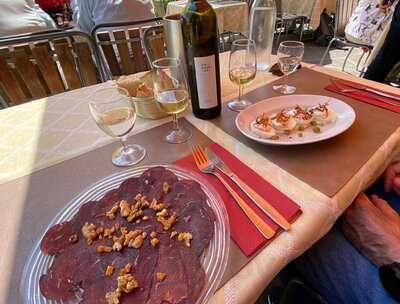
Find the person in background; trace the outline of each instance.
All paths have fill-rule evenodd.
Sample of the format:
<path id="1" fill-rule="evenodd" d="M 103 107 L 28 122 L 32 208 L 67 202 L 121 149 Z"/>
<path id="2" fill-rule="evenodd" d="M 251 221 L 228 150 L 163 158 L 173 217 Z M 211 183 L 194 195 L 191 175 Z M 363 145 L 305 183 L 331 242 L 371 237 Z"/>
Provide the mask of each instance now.
<path id="1" fill-rule="evenodd" d="M 400 161 L 389 166 L 384 174 L 383 183 L 377 183 L 368 190 L 369 197 L 363 193 L 359 194 L 353 203 L 344 214 L 341 228 L 336 225 L 329 233 L 302 256 L 294 262 L 295 267 L 311 286 L 315 288 L 330 304 L 353 303 L 393 304 L 400 302 L 400 165 Z"/>
<path id="2" fill-rule="evenodd" d="M 73 12 L 73 19 L 81 30 L 90 34 L 91 31 L 97 24 L 128 21 L 139 21 L 154 18 L 154 15 L 152 11 L 152 6 L 148 0 L 71 0 L 70 5 Z"/>
<path id="3" fill-rule="evenodd" d="M 65 5 L 69 5 L 70 0 L 35 0 L 38 5 L 46 12 L 50 14 L 51 13 L 58 13 L 62 11 Z"/>
<path id="4" fill-rule="evenodd" d="M 34 0 L 0 0 L 0 36 L 5 36 L 16 35 L 26 33 L 30 33 L 49 30 L 56 29 L 56 25 L 49 15 L 42 10 L 35 2 Z"/>
<path id="5" fill-rule="evenodd" d="M 373 46 L 375 41 L 376 41 L 382 32 L 385 26 L 392 16 L 394 11 L 394 7 L 392 4 L 398 3 L 398 0 L 394 0 L 393 2 L 389 2 L 386 0 L 360 0 L 345 28 L 345 35 L 347 40 L 354 43 Z"/>
<path id="6" fill-rule="evenodd" d="M 387 35 L 383 45 L 377 55 L 368 67 L 366 72 L 364 78 L 380 82 L 384 82 L 386 78 L 395 65 L 400 62 L 400 54 L 399 50 L 400 42 L 400 2 L 397 2 L 394 12 L 392 21 L 390 25 L 389 31 Z"/>

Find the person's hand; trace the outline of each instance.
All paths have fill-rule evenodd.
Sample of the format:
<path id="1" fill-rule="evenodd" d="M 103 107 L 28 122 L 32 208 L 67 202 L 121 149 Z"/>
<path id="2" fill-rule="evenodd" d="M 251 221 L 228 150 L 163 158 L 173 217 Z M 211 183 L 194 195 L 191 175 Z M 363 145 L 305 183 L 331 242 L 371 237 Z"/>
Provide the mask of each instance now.
<path id="1" fill-rule="evenodd" d="M 398 162 L 390 165 L 386 170 L 384 174 L 384 187 L 386 192 L 394 191 L 395 192 L 400 196 L 400 162 Z"/>
<path id="2" fill-rule="evenodd" d="M 386 201 L 373 194 L 370 200 L 364 193 L 361 193 L 347 210 L 344 215 L 344 219 L 342 229 L 345 235 L 361 253 L 367 257 L 378 266 L 386 265 L 395 262 L 400 262 L 400 216 L 390 207 Z"/>

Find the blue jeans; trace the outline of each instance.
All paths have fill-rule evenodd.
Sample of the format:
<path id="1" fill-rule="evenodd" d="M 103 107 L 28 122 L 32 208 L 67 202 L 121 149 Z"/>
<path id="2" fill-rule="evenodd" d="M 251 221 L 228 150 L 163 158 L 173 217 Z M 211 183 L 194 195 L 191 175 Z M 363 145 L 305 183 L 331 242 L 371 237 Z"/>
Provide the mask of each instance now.
<path id="1" fill-rule="evenodd" d="M 379 278 L 379 270 L 374 264 L 355 249 L 352 245 L 345 237 L 338 226 L 336 224 L 328 234 L 303 255 L 294 262 L 295 267 L 309 284 L 315 289 L 327 300 L 329 304 L 344 303 L 353 303 L 368 304 L 366 303 L 387 304 L 396 303 L 385 290 L 382 285 Z M 385 193 L 381 184 L 376 184 L 366 191 L 368 195 L 375 194 L 387 200 L 396 211 L 400 214 L 400 197 L 393 193 Z"/>

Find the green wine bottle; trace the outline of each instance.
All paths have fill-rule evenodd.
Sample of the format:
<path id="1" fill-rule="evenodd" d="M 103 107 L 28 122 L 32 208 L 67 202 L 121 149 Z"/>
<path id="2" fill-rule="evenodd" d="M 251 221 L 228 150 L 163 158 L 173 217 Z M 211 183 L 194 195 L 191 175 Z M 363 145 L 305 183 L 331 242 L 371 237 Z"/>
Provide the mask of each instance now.
<path id="1" fill-rule="evenodd" d="M 193 112 L 195 116 L 201 119 L 212 119 L 219 115 L 221 111 L 221 97 L 219 64 L 218 33 L 216 15 L 210 4 L 205 0 L 189 0 L 188 4 L 184 12 L 181 16 L 183 41 L 188 72 L 188 76 Z"/>

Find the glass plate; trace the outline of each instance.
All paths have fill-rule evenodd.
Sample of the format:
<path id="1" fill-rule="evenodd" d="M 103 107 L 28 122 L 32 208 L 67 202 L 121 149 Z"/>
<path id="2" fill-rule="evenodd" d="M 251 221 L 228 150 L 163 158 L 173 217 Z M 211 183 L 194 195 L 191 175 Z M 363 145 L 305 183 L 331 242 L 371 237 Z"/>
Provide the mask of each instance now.
<path id="1" fill-rule="evenodd" d="M 55 217 L 37 240 L 28 259 L 25 264 L 20 285 L 20 293 L 25 304 L 44 304 L 67 303 L 60 301 L 51 301 L 42 296 L 39 287 L 39 280 L 42 274 L 45 274 L 53 261 L 53 257 L 44 255 L 40 249 L 40 243 L 46 231 L 54 225 L 71 219 L 74 215 L 85 202 L 92 200 L 99 200 L 109 191 L 118 187 L 125 179 L 139 176 L 146 170 L 154 166 L 142 166 L 119 172 L 104 178 L 89 187 L 67 204 Z M 215 292 L 219 285 L 226 267 L 229 251 L 229 241 L 230 235 L 228 217 L 225 207 L 219 195 L 213 187 L 203 178 L 199 175 L 184 169 L 168 165 L 163 166 L 177 175 L 179 179 L 189 179 L 194 180 L 200 184 L 207 197 L 207 203 L 214 211 L 216 218 L 214 226 L 214 236 L 209 246 L 205 251 L 202 258 L 202 265 L 206 274 L 206 282 L 202 292 L 196 304 L 206 303 Z M 77 303 L 80 301 L 76 300 L 68 303 Z"/>

